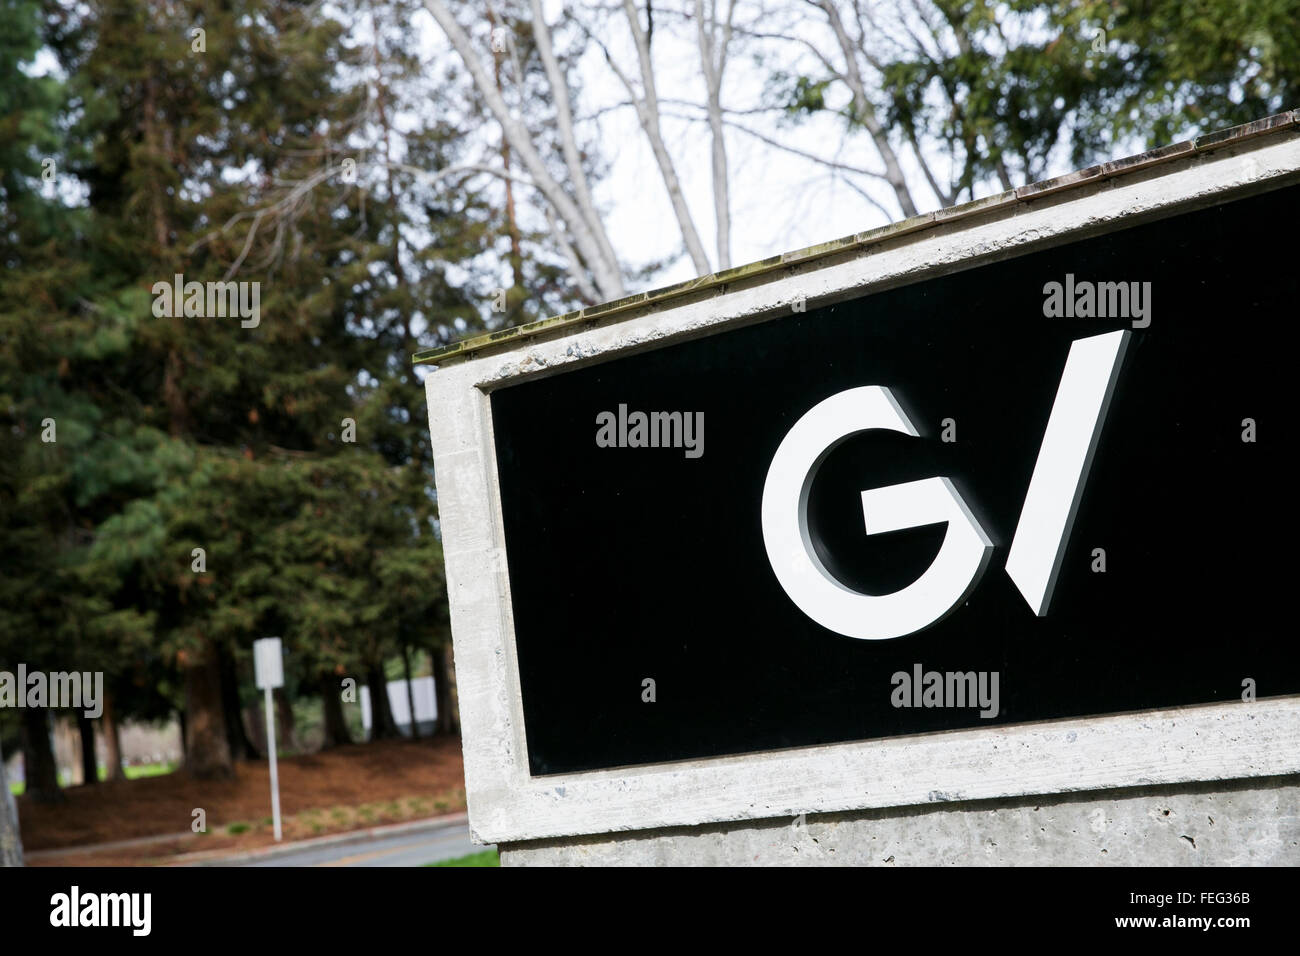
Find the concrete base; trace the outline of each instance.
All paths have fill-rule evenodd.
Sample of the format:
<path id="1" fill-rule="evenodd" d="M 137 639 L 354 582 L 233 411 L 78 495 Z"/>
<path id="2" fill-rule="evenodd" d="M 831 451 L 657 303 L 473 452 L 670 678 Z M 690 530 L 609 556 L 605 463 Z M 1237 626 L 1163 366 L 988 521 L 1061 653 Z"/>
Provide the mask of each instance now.
<path id="1" fill-rule="evenodd" d="M 502 866 L 638 865 L 717 866 L 754 865 L 840 865 L 863 866 L 945 865 L 990 866 L 1079 865 L 1161 866 L 1166 865 L 1300 865 L 1300 774 L 1251 780 L 1090 792 L 1054 797 L 1005 799 L 872 810 L 699 827 L 687 827 L 503 844 L 499 847 Z"/>

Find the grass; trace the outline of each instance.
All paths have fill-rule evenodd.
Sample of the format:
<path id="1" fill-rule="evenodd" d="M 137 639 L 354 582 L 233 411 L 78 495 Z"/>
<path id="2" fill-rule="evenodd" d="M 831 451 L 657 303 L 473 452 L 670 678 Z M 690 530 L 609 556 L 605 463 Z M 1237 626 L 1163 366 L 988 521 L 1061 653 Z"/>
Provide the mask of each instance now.
<path id="1" fill-rule="evenodd" d="M 326 808 L 313 808 L 283 817 L 282 824 L 286 839 L 293 840 L 322 835 L 331 832 L 342 832 L 361 826 L 383 825 L 428 817 L 431 806 L 443 810 L 453 805 L 463 810 L 465 804 L 463 788 L 441 794 L 449 799 L 432 800 L 424 796 L 419 796 L 374 802 L 355 806 L 337 806 Z M 229 837 L 255 831 L 270 831 L 273 825 L 271 816 L 254 820 L 243 820 L 230 822 L 217 827 Z M 499 865 L 492 863 L 458 863 L 453 865 Z"/>
<path id="2" fill-rule="evenodd" d="M 491 849 L 453 859 L 426 864 L 429 867 L 500 867 L 499 855 L 497 849 Z"/>
<path id="3" fill-rule="evenodd" d="M 129 766 L 124 768 L 125 775 L 128 780 L 169 774 L 175 771 L 179 765 L 174 762 L 163 762 L 163 763 Z M 10 791 L 15 796 L 21 796 L 25 791 L 25 783 L 21 781 L 14 781 L 9 784 Z M 100 766 L 99 771 L 99 778 L 102 782 L 107 779 L 107 768 Z M 59 779 L 60 786 L 69 786 L 68 778 L 60 772 Z"/>
<path id="4" fill-rule="evenodd" d="M 134 766 L 126 766 L 125 775 L 127 779 L 134 779 L 165 775 L 173 772 L 179 767 L 178 763 L 171 762 Z M 106 769 L 102 767 L 98 770 L 100 780 L 106 779 Z"/>

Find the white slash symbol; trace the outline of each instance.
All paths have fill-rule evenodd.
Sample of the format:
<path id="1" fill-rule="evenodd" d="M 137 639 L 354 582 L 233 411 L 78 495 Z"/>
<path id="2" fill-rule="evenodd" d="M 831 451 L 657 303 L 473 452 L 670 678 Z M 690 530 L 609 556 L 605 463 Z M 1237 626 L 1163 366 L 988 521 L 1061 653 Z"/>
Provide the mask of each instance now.
<path id="1" fill-rule="evenodd" d="M 1006 564 L 1007 573 L 1038 616 L 1045 616 L 1061 569 L 1062 561 L 1131 333 L 1126 330 L 1076 340 L 1072 344 L 1053 405 Z"/>

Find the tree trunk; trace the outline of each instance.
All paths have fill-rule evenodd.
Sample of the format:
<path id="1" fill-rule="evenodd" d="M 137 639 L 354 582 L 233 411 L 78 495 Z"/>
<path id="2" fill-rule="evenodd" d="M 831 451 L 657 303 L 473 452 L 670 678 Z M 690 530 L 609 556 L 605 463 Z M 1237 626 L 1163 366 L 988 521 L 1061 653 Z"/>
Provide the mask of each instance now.
<path id="1" fill-rule="evenodd" d="M 371 664 L 368 670 L 368 682 L 371 706 L 371 731 L 370 740 L 392 739 L 400 736 L 392 714 L 387 695 L 387 684 L 382 667 L 377 664 Z"/>
<path id="2" fill-rule="evenodd" d="M 281 687 L 278 694 L 273 693 L 275 705 L 277 724 L 277 749 L 282 750 L 296 751 L 298 747 L 296 736 L 296 721 L 292 706 L 287 695 L 287 687 Z"/>
<path id="3" fill-rule="evenodd" d="M 62 802 L 65 798 L 59 786 L 57 768 L 51 743 L 48 712 L 47 708 L 24 708 L 23 713 L 23 743 L 26 784 L 26 794 L 37 802 L 50 803 Z"/>
<path id="4" fill-rule="evenodd" d="M 186 720 L 185 724 L 187 765 L 190 774 L 197 779 L 227 779 L 233 776 L 233 767 L 222 700 L 220 668 L 214 648 L 209 642 L 203 649 L 201 660 L 185 669 Z"/>
<path id="5" fill-rule="evenodd" d="M 6 773 L 3 752 L 0 752 L 0 867 L 15 866 L 23 866 L 21 838 L 16 803 L 10 791 Z"/>
<path id="6" fill-rule="evenodd" d="M 259 759 L 261 749 L 253 745 L 246 733 L 241 716 L 240 698 L 238 676 L 233 655 L 223 648 L 217 650 L 220 669 L 222 702 L 225 718 L 226 734 L 232 759 L 237 760 Z"/>
<path id="7" fill-rule="evenodd" d="M 412 672 L 408 646 L 402 645 L 402 656 L 407 695 L 410 720 L 410 735 L 412 739 L 419 739 L 419 733 L 412 679 Z"/>
<path id="8" fill-rule="evenodd" d="M 437 718 L 436 733 L 441 734 L 458 734 L 460 731 L 454 660 L 452 647 L 449 641 L 443 646 L 434 648 L 432 655 L 433 671 L 437 704 Z"/>
<path id="9" fill-rule="evenodd" d="M 324 736 L 323 747 L 328 748 L 353 743 L 345 717 L 338 681 L 331 675 L 322 680 L 322 697 Z"/>
<path id="10" fill-rule="evenodd" d="M 264 698 L 259 697 L 257 701 L 247 706 L 242 713 L 242 721 L 248 729 L 248 740 L 258 755 L 268 755 L 267 745 Z"/>
<path id="11" fill-rule="evenodd" d="M 126 779 L 121 756 L 120 728 L 115 713 L 112 693 L 105 693 L 102 725 L 106 746 L 106 779 L 110 781 L 122 780 Z"/>
<path id="12" fill-rule="evenodd" d="M 78 711 L 76 717 L 80 741 L 80 748 L 83 779 L 83 785 L 93 785 L 99 782 L 97 757 L 95 743 L 94 724 L 91 718 L 85 716 L 84 712 Z"/>

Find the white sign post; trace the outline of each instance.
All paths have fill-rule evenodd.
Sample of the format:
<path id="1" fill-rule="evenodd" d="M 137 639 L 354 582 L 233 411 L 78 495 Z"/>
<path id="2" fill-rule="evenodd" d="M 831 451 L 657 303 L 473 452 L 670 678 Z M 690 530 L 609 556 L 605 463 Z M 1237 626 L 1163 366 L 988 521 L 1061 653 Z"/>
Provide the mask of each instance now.
<path id="1" fill-rule="evenodd" d="M 276 636 L 255 641 L 253 646 L 256 686 L 264 690 L 271 793 L 275 841 L 282 840 L 274 714 L 273 709 L 273 688 L 283 687 L 283 666 L 281 640 Z"/>

